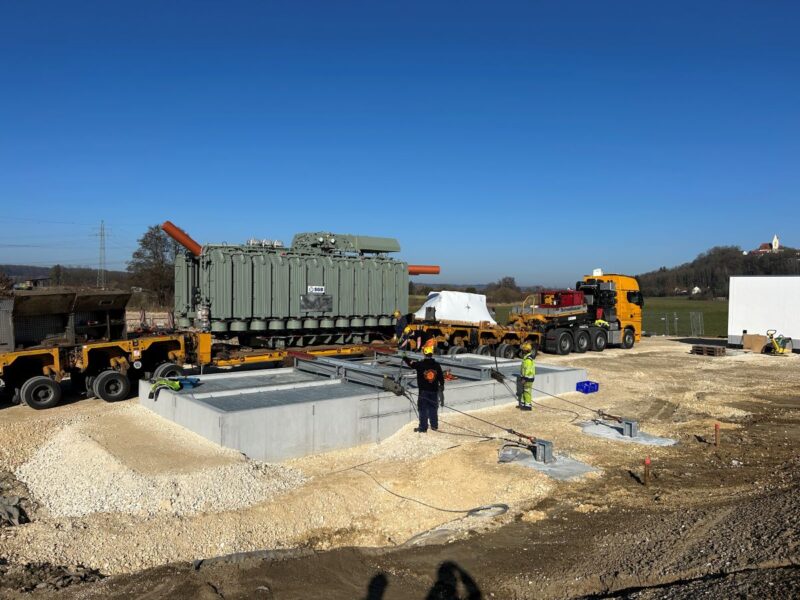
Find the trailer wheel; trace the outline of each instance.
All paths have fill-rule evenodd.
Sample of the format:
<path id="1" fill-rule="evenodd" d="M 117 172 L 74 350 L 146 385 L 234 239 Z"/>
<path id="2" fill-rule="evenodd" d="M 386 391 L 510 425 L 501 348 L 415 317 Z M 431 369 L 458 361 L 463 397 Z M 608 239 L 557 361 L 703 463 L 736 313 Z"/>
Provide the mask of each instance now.
<path id="1" fill-rule="evenodd" d="M 590 339 L 589 333 L 584 330 L 580 330 L 575 335 L 574 348 L 577 353 L 585 353 L 589 349 L 591 344 Z"/>
<path id="2" fill-rule="evenodd" d="M 93 375 L 85 376 L 85 382 L 84 386 L 85 390 L 85 394 L 87 398 L 92 398 L 96 397 L 94 389 L 94 383 L 97 377 L 97 376 Z"/>
<path id="3" fill-rule="evenodd" d="M 490 356 L 492 353 L 491 348 L 489 345 L 483 344 L 484 345 L 480 345 L 474 350 L 474 354 L 485 356 Z"/>
<path id="4" fill-rule="evenodd" d="M 556 350 L 559 355 L 566 355 L 570 353 L 573 349 L 573 339 L 571 333 L 568 331 L 563 331 L 557 336 Z"/>
<path id="5" fill-rule="evenodd" d="M 101 372 L 94 381 L 94 391 L 95 395 L 107 402 L 113 402 L 126 399 L 130 392 L 130 382 L 126 376 L 116 371 L 110 370 Z"/>
<path id="6" fill-rule="evenodd" d="M 592 351 L 602 352 L 607 346 L 607 335 L 605 331 L 599 328 L 592 336 Z"/>
<path id="7" fill-rule="evenodd" d="M 622 341 L 622 347 L 625 349 L 629 349 L 633 347 L 635 341 L 635 337 L 634 333 L 632 329 L 627 329 L 623 332 Z"/>
<path id="8" fill-rule="evenodd" d="M 22 386 L 20 393 L 22 400 L 32 408 L 39 410 L 53 407 L 61 401 L 62 392 L 60 384 L 45 376 L 36 376 L 26 381 Z"/>
<path id="9" fill-rule="evenodd" d="M 183 373 L 181 367 L 171 362 L 160 364 L 153 372 L 153 379 L 180 377 Z"/>
<path id="10" fill-rule="evenodd" d="M 497 346 L 496 351 L 496 356 L 500 358 L 508 359 L 512 359 L 516 357 L 516 349 L 512 344 L 502 343 Z"/>
<path id="11" fill-rule="evenodd" d="M 448 350 L 448 355 L 456 355 L 463 354 L 467 352 L 467 350 L 464 346 L 460 346 L 459 345 L 455 346 L 451 346 Z"/>

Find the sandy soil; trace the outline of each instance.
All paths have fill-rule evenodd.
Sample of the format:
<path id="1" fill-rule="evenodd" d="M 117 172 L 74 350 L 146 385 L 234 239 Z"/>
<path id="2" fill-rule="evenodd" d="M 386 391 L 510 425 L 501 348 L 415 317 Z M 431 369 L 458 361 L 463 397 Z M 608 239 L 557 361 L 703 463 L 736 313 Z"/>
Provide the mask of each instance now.
<path id="1" fill-rule="evenodd" d="M 81 564 L 115 576 L 101 583 L 70 586 L 65 597 L 268 597 L 346 598 L 364 596 L 379 598 L 424 597 L 438 577 L 440 591 L 456 587 L 462 595 L 473 584 L 486 597 L 577 597 L 595 594 L 652 598 L 720 584 L 759 592 L 764 579 L 750 574 L 763 569 L 780 593 L 797 588 L 797 496 L 800 358 L 741 355 L 716 358 L 689 355 L 689 345 L 663 340 L 646 340 L 631 351 L 613 350 L 598 354 L 541 357 L 540 361 L 584 366 L 601 391 L 592 395 L 569 394 L 567 399 L 639 420 L 643 431 L 678 439 L 678 446 L 655 448 L 584 436 L 577 424 L 590 415 L 581 409 L 549 398 L 527 415 L 510 406 L 480 411 L 480 416 L 555 442 L 556 451 L 589 463 L 602 470 L 574 481 L 555 481 L 534 470 L 513 464 L 497 464 L 498 441 L 468 436 L 456 425 L 494 437 L 499 432 L 464 416 L 444 414 L 443 433 L 420 436 L 406 428 L 385 443 L 290 461 L 287 465 L 306 479 L 243 508 L 184 515 L 117 510 L 76 517 L 53 516 L 35 495 L 32 523 L 0 531 L 0 553 L 13 563 Z M 41 413 L 16 406 L 0 412 L 0 470 L 19 472 L 66 428 L 78 428 L 107 454 L 142 477 L 187 476 L 224 464 L 249 461 L 218 452 L 130 402 L 112 406 L 90 399 Z M 290 552 L 279 560 L 265 560 L 261 555 L 205 562 L 197 571 L 184 562 L 227 554 L 279 549 Z M 507 503 L 511 509 L 503 515 L 466 517 L 438 509 L 465 509 L 489 503 Z M 649 454 L 654 465 L 651 486 L 641 486 L 642 461 Z M 721 423 L 722 447 L 711 445 L 715 423 Z M 169 561 L 176 565 L 125 576 Z"/>

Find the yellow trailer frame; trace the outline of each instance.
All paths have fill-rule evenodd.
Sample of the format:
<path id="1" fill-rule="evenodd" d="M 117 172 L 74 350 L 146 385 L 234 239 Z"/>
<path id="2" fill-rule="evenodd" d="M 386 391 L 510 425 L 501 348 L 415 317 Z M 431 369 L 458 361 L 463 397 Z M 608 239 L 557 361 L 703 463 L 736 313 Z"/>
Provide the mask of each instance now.
<path id="1" fill-rule="evenodd" d="M 536 347 L 540 345 L 541 335 L 538 331 L 503 326 L 486 322 L 476 323 L 453 321 L 438 321 L 433 323 L 419 322 L 410 324 L 412 331 L 423 331 L 438 344 L 442 344 L 452 347 L 461 347 L 474 349 L 483 346 L 497 346 L 501 344 L 506 344 L 516 349 L 523 343 L 527 341 Z"/>
<path id="2" fill-rule="evenodd" d="M 72 366 L 80 372 L 94 371 L 107 366 L 124 373 L 137 361 L 146 360 L 157 353 L 159 361 L 168 361 L 182 366 L 188 360 L 186 335 L 182 333 L 153 336 L 148 336 L 123 340 L 92 342 L 81 345 L 74 359 Z"/>
<path id="3" fill-rule="evenodd" d="M 192 362 L 198 366 L 230 367 L 276 363 L 281 363 L 289 357 L 291 351 L 302 351 L 315 356 L 357 356 L 366 354 L 370 348 L 368 345 L 360 345 L 312 348 L 307 350 L 302 348 L 262 350 L 232 350 L 231 352 L 215 355 L 212 348 L 212 333 L 194 333 L 194 356 Z"/>
<path id="4" fill-rule="evenodd" d="M 0 353 L 0 378 L 10 368 L 19 367 L 22 362 L 28 363 L 25 368 L 29 371 L 33 365 L 33 370 L 37 370 L 37 375 L 43 375 L 49 377 L 59 382 L 65 377 L 66 373 L 64 355 L 63 357 L 64 348 L 55 346 L 44 348 L 31 348 L 24 350 Z M 40 363 L 41 372 L 38 372 L 35 363 Z"/>

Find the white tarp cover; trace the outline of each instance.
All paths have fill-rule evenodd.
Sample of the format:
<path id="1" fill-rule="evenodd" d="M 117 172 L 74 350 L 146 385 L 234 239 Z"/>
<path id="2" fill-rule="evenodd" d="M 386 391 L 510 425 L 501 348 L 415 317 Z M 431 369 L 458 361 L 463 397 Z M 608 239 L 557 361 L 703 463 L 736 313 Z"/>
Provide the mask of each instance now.
<path id="1" fill-rule="evenodd" d="M 496 324 L 487 307 L 485 295 L 451 291 L 441 291 L 437 292 L 430 292 L 424 304 L 415 314 L 415 319 L 424 320 L 427 307 L 436 307 L 436 319 L 442 321 L 455 321 L 476 323 L 488 321 L 492 324 Z"/>
<path id="2" fill-rule="evenodd" d="M 730 278 L 728 324 L 728 343 L 733 344 L 741 344 L 744 329 L 750 334 L 765 335 L 768 329 L 776 329 L 778 334 L 797 340 L 800 336 L 800 310 L 798 310 L 798 300 L 800 296 L 800 276 L 734 276 Z M 799 347 L 795 340 L 794 348 Z"/>

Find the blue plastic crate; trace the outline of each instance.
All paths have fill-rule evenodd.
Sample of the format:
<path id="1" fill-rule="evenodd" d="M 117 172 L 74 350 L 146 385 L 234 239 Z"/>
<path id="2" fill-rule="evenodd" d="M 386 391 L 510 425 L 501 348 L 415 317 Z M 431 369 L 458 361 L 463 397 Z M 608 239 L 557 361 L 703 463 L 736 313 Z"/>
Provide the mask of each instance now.
<path id="1" fill-rule="evenodd" d="M 581 381 L 576 384 L 576 390 L 585 394 L 588 394 L 596 392 L 599 390 L 599 382 L 588 381 Z"/>

